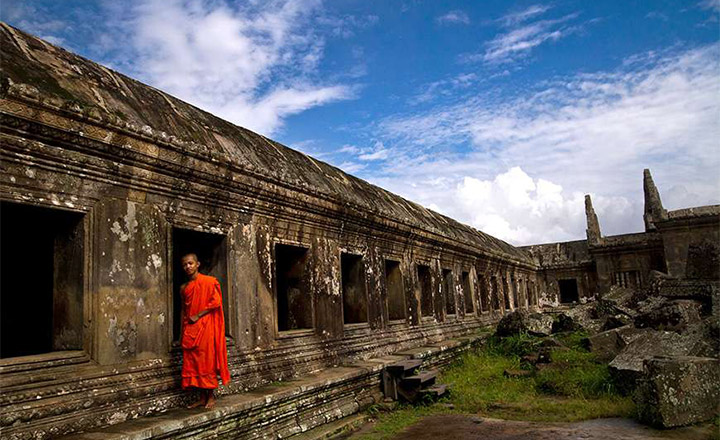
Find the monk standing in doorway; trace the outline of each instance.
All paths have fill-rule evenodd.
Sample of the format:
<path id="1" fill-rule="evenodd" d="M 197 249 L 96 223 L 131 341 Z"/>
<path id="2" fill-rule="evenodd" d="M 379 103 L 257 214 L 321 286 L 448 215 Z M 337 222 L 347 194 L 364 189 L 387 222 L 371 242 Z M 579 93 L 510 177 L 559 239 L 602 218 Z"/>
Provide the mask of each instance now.
<path id="1" fill-rule="evenodd" d="M 189 408 L 204 407 L 208 409 L 214 407 L 216 400 L 213 392 L 218 386 L 218 375 L 225 385 L 230 379 L 227 361 L 224 318 L 222 307 L 222 294 L 219 282 L 216 278 L 199 273 L 200 263 L 195 253 L 182 256 L 182 267 L 190 280 L 179 288 L 182 300 L 182 320 L 181 345 L 183 350 L 182 381 L 182 389 L 195 389 L 200 391 L 199 400 L 190 405 Z"/>

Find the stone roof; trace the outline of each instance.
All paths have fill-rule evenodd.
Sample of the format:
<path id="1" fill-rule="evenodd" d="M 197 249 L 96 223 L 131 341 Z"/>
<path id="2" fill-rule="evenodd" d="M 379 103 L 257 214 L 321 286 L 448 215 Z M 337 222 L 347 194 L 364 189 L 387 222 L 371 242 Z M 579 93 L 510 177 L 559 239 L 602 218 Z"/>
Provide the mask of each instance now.
<path id="1" fill-rule="evenodd" d="M 543 268 L 568 268 L 591 263 L 592 261 L 586 240 L 576 240 L 578 241 L 563 242 L 526 246 L 519 248 L 530 254 L 537 264 Z"/>
<path id="2" fill-rule="evenodd" d="M 705 217 L 720 216 L 720 205 L 710 205 L 706 206 L 694 207 L 682 209 L 667 212 L 667 216 L 668 220 L 674 220 L 694 218 Z"/>
<path id="3" fill-rule="evenodd" d="M 265 137 L 224 120 L 154 88 L 18 30 L 4 23 L 0 23 L 0 44 L 2 59 L 0 65 L 0 98 L 9 99 L 31 98 L 48 106 L 79 114 L 100 124 L 119 127 L 163 144 L 170 144 L 207 155 L 208 160 L 230 162 L 240 169 L 296 190 L 396 222 L 474 247 L 481 252 L 530 264 L 528 256 L 512 245 L 426 208 L 344 172 L 337 168 L 282 145 Z"/>

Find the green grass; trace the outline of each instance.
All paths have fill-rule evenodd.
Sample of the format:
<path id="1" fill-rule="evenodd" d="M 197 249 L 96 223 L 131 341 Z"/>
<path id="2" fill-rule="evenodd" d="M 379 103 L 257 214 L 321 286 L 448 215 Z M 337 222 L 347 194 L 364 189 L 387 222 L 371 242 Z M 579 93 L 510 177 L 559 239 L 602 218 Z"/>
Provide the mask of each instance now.
<path id="1" fill-rule="evenodd" d="M 553 348 L 551 352 L 552 363 L 538 370 L 530 377 L 508 378 L 503 375 L 503 371 L 529 368 L 521 360 L 522 356 L 537 351 L 542 339 L 524 335 L 506 338 L 490 338 L 483 348 L 464 355 L 454 364 L 443 372 L 438 381 L 451 384 L 451 395 L 439 404 L 418 407 L 404 406 L 393 412 L 376 414 L 378 421 L 372 432 L 358 437 L 363 440 L 378 440 L 391 438 L 406 427 L 429 415 L 452 412 L 504 419 L 553 422 L 564 421 L 568 422 L 605 417 L 630 417 L 634 415 L 635 407 L 630 398 L 620 396 L 612 386 L 607 365 L 596 362 L 593 355 L 585 350 L 580 342 L 585 335 L 582 331 L 560 335 L 556 337 L 565 347 Z M 455 406 L 452 410 L 442 403 L 450 403 Z"/>

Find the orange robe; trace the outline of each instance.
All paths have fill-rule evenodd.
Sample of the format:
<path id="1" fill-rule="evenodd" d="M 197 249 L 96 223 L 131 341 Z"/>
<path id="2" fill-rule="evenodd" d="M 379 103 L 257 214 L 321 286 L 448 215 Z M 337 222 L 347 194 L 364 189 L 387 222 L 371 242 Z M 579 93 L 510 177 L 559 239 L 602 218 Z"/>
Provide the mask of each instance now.
<path id="1" fill-rule="evenodd" d="M 222 307 L 222 295 L 219 282 L 214 277 L 198 274 L 196 279 L 188 282 L 182 293 L 184 304 L 183 328 L 181 344 L 183 349 L 182 388 L 193 388 L 214 389 L 218 387 L 217 375 L 221 377 L 223 384 L 227 384 L 230 379 L 227 361 L 224 318 Z M 194 323 L 188 318 L 208 309 L 211 311 Z"/>

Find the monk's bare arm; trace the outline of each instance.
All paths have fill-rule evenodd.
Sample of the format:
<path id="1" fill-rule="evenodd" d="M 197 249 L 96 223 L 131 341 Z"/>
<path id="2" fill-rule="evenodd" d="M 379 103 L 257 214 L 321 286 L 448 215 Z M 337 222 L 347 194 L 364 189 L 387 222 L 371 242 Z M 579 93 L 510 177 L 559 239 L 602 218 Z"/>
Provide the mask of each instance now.
<path id="1" fill-rule="evenodd" d="M 192 323 L 199 321 L 198 320 L 202 317 L 213 311 L 221 306 L 221 296 L 218 296 L 219 301 L 212 301 L 208 304 L 207 308 L 203 310 L 197 314 L 189 317 Z M 217 284 L 218 293 L 220 288 Z"/>

